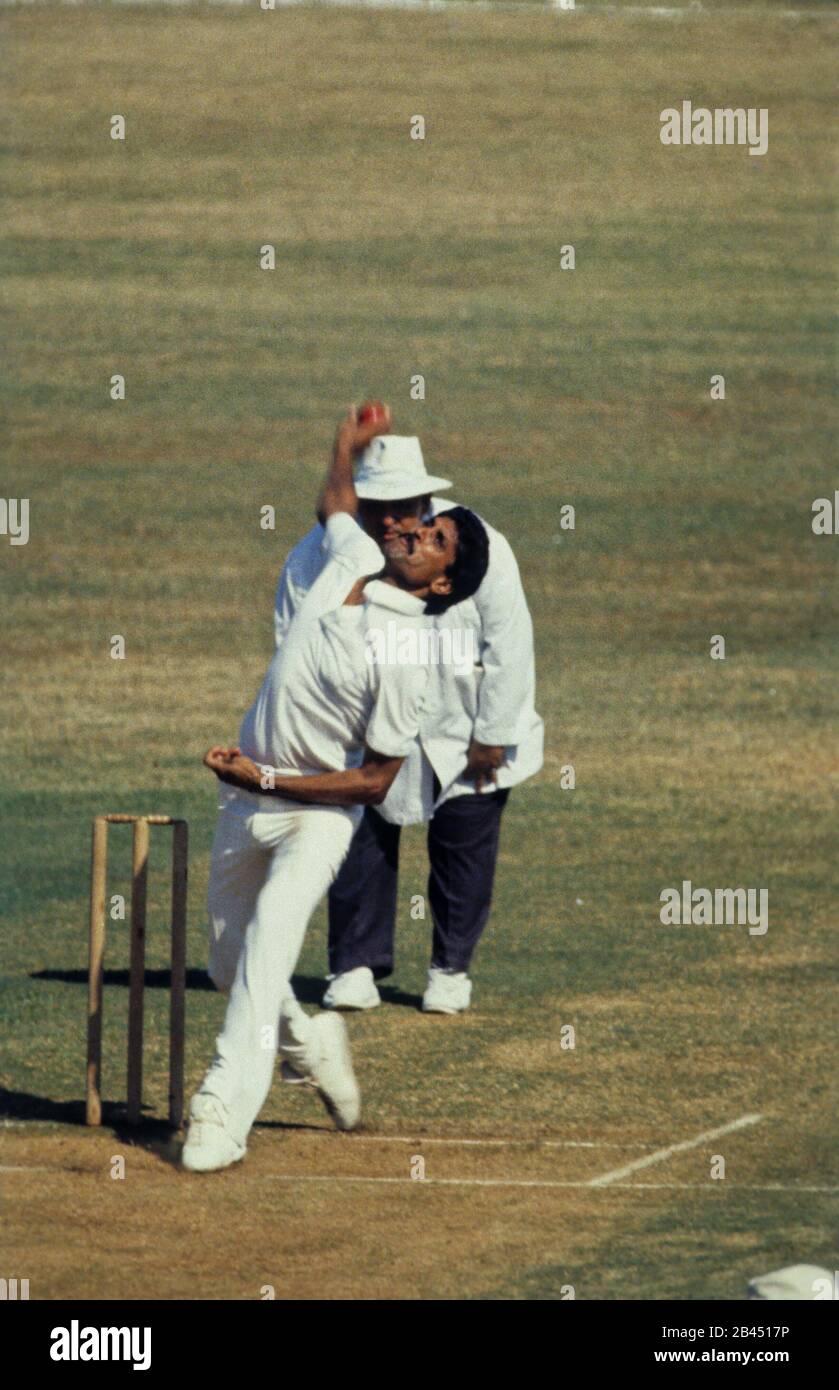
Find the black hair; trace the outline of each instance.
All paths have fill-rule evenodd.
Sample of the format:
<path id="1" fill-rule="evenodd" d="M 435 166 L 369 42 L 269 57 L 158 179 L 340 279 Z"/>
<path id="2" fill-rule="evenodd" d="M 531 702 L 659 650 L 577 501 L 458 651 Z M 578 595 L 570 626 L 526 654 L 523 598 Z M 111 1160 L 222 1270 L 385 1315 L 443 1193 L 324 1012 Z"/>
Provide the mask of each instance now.
<path id="1" fill-rule="evenodd" d="M 449 517 L 457 527 L 457 544 L 455 558 L 445 572 L 451 583 L 451 591 L 446 594 L 430 593 L 425 602 L 425 613 L 438 614 L 445 612 L 449 607 L 470 597 L 477 591 L 487 571 L 489 555 L 489 540 L 484 526 L 474 512 L 462 506 L 458 506 L 437 514 L 436 519 L 445 516 Z"/>

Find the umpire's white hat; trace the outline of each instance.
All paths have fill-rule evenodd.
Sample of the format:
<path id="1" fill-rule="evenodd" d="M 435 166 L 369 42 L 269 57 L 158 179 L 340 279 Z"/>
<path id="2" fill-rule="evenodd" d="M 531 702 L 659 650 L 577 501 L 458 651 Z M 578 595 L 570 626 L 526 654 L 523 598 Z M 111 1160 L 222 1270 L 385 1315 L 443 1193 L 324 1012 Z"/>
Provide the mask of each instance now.
<path id="1" fill-rule="evenodd" d="M 417 497 L 447 489 L 453 485 L 450 481 L 427 473 L 418 437 L 384 435 L 374 437 L 360 455 L 355 476 L 355 490 L 360 499 L 388 501 Z"/>

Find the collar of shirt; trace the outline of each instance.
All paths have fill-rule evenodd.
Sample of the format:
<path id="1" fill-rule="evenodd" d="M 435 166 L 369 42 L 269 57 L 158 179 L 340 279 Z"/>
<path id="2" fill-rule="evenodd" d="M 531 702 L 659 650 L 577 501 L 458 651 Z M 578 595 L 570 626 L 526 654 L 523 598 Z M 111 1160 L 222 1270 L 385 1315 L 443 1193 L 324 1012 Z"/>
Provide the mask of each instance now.
<path id="1" fill-rule="evenodd" d="M 365 585 L 364 592 L 365 599 L 377 606 L 410 616 L 418 616 L 425 612 L 425 602 L 406 591 L 377 579 L 373 579 Z"/>

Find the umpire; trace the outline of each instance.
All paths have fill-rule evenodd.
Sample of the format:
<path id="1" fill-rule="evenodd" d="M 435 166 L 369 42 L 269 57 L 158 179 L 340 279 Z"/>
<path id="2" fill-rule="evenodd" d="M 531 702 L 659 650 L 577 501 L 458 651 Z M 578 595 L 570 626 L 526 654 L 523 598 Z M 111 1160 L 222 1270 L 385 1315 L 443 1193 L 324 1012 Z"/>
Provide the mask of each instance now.
<path id="1" fill-rule="evenodd" d="M 430 869 L 427 894 L 433 921 L 431 966 L 422 1005 L 425 1012 L 455 1014 L 469 1007 L 471 996 L 470 963 L 489 917 L 502 816 L 511 788 L 538 771 L 542 763 L 543 725 L 534 708 L 534 666 L 532 625 L 515 558 L 507 540 L 484 520 L 490 544 L 488 570 L 474 597 L 437 616 L 437 627 L 451 629 L 448 648 L 441 633 L 439 650 L 472 653 L 472 659 L 431 663 L 420 737 L 382 805 L 367 808 L 329 895 L 329 983 L 323 1006 L 348 1010 L 370 1009 L 382 1002 L 375 982 L 393 972 L 400 832 L 403 825 L 427 822 Z M 455 505 L 435 495 L 453 486 L 448 480 L 428 475 L 417 438 L 383 435 L 375 437 L 359 459 L 355 482 L 361 524 L 384 552 L 423 520 Z M 275 607 L 275 636 L 280 644 L 296 607 L 324 567 L 323 530 L 318 524 L 291 551 L 279 581 Z"/>

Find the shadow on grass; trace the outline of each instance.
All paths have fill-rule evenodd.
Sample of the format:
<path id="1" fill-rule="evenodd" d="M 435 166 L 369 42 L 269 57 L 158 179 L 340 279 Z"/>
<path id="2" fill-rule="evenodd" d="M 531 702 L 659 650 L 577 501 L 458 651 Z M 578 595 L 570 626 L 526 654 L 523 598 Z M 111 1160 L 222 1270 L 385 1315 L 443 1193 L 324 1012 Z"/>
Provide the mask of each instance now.
<path id="1" fill-rule="evenodd" d="M 0 1088 L 0 1119 L 57 1123 L 85 1127 L 85 1103 L 83 1099 L 58 1101 L 31 1093 Z M 129 1125 L 126 1120 L 124 1103 L 104 1101 L 102 1108 L 102 1125 L 94 1128 L 109 1129 L 126 1142 L 136 1142 L 141 1135 L 144 1140 L 162 1140 L 172 1136 L 174 1132 L 168 1121 L 144 1116 L 139 1125 Z"/>
<path id="2" fill-rule="evenodd" d="M 45 969 L 30 973 L 30 979 L 66 983 L 87 985 L 88 975 L 86 970 L 69 970 Z M 186 971 L 186 989 L 191 990 L 215 992 L 215 987 L 205 971 L 193 968 Z M 171 971 L 167 969 L 147 969 L 144 974 L 144 988 L 169 988 L 171 984 Z M 103 977 L 105 986 L 118 986 L 127 988 L 129 983 L 129 970 L 104 970 Z"/>
<path id="3" fill-rule="evenodd" d="M 29 1093 L 0 1088 L 0 1119 L 27 1120 L 34 1120 L 76 1125 L 85 1123 L 85 1105 L 83 1100 L 59 1101 Z M 113 1109 L 117 1107 L 104 1107 Z"/>
<path id="4" fill-rule="evenodd" d="M 327 982 L 320 976 L 293 976 L 292 983 L 297 1000 L 304 1004 L 320 1006 Z M 72 969 L 44 969 L 30 973 L 30 979 L 87 986 L 88 975 L 86 970 Z M 421 1004 L 421 995 L 403 992 L 396 987 L 385 986 L 379 988 L 384 1003 L 418 1009 Z M 206 971 L 191 967 L 186 973 L 186 990 L 217 992 Z M 171 973 L 169 969 L 146 969 L 144 976 L 144 987 L 169 989 L 171 983 Z M 127 988 L 129 984 L 129 971 L 125 969 L 104 970 L 104 985 Z"/>
<path id="5" fill-rule="evenodd" d="M 380 993 L 384 1003 L 419 1009 L 422 1003 L 422 995 L 404 992 L 395 987 L 380 987 Z"/>
<path id="6" fill-rule="evenodd" d="M 126 1119 L 124 1102 L 106 1102 L 102 1106 L 102 1126 L 90 1127 L 110 1131 L 125 1144 L 146 1149 L 172 1161 L 179 1154 L 182 1138 L 167 1120 L 145 1115 L 137 1125 L 129 1124 Z M 0 1119 L 62 1124 L 85 1127 L 85 1104 L 83 1099 L 57 1101 L 30 1093 L 0 1088 Z M 276 1132 L 334 1132 L 330 1125 L 271 1120 L 255 1122 L 254 1130 Z"/>

